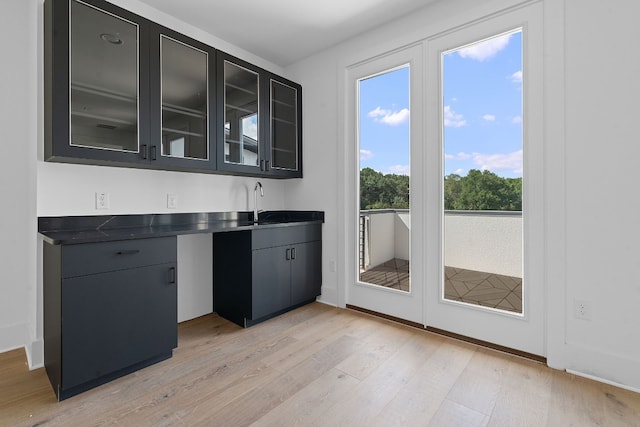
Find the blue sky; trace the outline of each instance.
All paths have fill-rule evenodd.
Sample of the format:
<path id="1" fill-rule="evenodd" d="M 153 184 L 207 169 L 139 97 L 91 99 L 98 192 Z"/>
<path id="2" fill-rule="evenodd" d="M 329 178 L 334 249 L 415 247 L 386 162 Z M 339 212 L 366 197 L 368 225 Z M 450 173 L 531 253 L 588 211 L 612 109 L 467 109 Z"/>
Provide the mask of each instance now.
<path id="1" fill-rule="evenodd" d="M 489 170 L 501 176 L 510 177 L 522 176 L 522 74 L 521 31 L 496 37 L 444 54 L 443 72 L 444 164 L 445 175 L 455 173 L 465 176 L 470 169 Z M 369 167 L 384 173 L 409 173 L 409 68 L 405 67 L 376 77 L 360 81 L 360 168 Z"/>

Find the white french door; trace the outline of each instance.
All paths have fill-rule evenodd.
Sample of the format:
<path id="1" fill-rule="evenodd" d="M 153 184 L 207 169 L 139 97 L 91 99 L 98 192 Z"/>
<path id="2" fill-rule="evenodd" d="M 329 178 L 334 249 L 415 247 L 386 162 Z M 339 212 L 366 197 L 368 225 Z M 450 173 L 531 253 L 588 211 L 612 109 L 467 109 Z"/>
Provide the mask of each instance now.
<path id="1" fill-rule="evenodd" d="M 345 260 L 346 304 L 422 324 L 423 318 L 424 288 L 421 239 L 413 237 L 422 235 L 422 194 L 423 170 L 414 160 L 422 158 L 422 96 L 423 80 L 422 47 L 418 45 L 347 68 L 347 84 L 346 139 L 349 143 L 344 152 L 345 172 L 345 228 L 344 241 L 347 255 Z"/>
<path id="2" fill-rule="evenodd" d="M 533 4 L 450 32 L 428 41 L 424 49 L 428 64 L 426 94 L 425 208 L 426 230 L 424 241 L 426 291 L 425 325 L 537 355 L 545 355 L 544 334 L 544 256 L 543 185 L 544 181 L 542 104 L 542 4 Z M 521 206 L 514 202 L 492 200 L 482 192 L 480 181 L 490 181 L 496 186 L 521 185 Z M 506 91 L 520 91 L 521 106 L 508 106 Z M 507 55 L 507 49 L 517 49 L 516 42 L 521 50 Z M 459 184 L 465 180 L 474 193 Z"/>
<path id="3" fill-rule="evenodd" d="M 341 271 L 345 286 L 340 305 L 350 305 L 536 355 L 545 355 L 544 326 L 544 236 L 542 85 L 542 4 L 536 3 L 498 14 L 441 34 L 410 47 L 347 67 L 343 88 L 345 92 L 345 147 L 340 160 L 344 190 L 339 205 L 344 215 L 339 231 L 345 250 Z M 410 282 L 408 289 L 381 285 L 369 275 L 369 267 L 377 265 L 376 256 L 366 253 L 366 248 L 398 246 L 395 238 L 363 235 L 363 213 L 369 216 L 369 232 L 373 232 L 377 205 L 360 196 L 366 189 L 361 182 L 372 178 L 363 172 L 363 158 L 380 154 L 368 147 L 369 140 L 362 120 L 385 119 L 389 125 L 400 119 L 401 113 L 409 116 L 410 178 L 410 207 L 403 222 L 409 229 L 408 258 Z M 510 72 L 493 77 L 511 85 L 510 90 L 521 90 L 519 114 L 496 110 L 465 111 L 463 105 L 468 99 L 457 98 L 445 84 L 443 71 L 451 72 L 448 60 L 465 57 L 482 63 L 505 47 L 507 41 L 519 44 L 521 53 Z M 445 213 L 445 175 L 454 180 L 471 175 L 505 185 L 519 195 L 498 206 L 473 202 L 465 208 L 448 200 Z M 386 77 L 399 70 L 408 71 L 409 105 L 403 113 L 403 106 L 367 104 L 362 92 L 376 77 Z M 480 272 L 493 279 L 517 281 L 508 285 L 509 295 L 475 301 L 467 298 L 476 291 L 483 293 L 483 283 L 474 292 L 452 291 L 447 280 L 454 274 L 466 275 L 466 270 Z M 481 140 L 480 136 L 493 126 L 508 125 L 508 121 L 518 130 L 518 146 L 510 145 L 501 152 L 492 151 L 493 138 Z M 495 229 L 511 236 L 500 243 L 491 237 L 483 241 L 484 246 L 472 244 L 468 233 L 483 229 L 467 219 L 475 216 L 481 218 L 489 236 Z M 465 82 L 483 86 L 481 70 L 462 66 L 452 71 L 464 89 Z M 464 141 L 448 130 L 456 128 L 476 145 L 463 150 L 456 147 Z M 452 168 L 456 161 L 467 161 L 467 167 Z M 488 95 L 493 102 L 500 92 Z M 470 98 L 478 97 L 477 93 L 467 92 Z M 455 212 L 464 209 L 484 212 Z M 469 164 L 478 169 L 471 173 Z M 466 78 L 464 72 L 474 72 Z"/>

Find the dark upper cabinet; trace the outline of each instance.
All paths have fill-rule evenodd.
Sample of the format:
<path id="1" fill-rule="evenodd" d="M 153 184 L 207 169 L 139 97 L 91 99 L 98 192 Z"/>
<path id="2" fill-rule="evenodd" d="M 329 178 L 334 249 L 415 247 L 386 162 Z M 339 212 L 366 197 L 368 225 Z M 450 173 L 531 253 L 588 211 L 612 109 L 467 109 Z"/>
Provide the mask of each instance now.
<path id="1" fill-rule="evenodd" d="M 156 25 L 151 25 L 152 38 L 150 59 L 151 112 L 150 149 L 149 158 L 162 168 L 196 171 L 209 171 L 216 168 L 215 99 L 215 50 L 211 47 L 166 28 Z"/>
<path id="2" fill-rule="evenodd" d="M 302 177 L 301 86 L 255 66 L 102 0 L 45 0 L 45 130 L 44 159 L 50 161 L 201 172 L 212 172 L 278 178 Z"/>
<path id="3" fill-rule="evenodd" d="M 268 154 L 269 174 L 273 176 L 296 177 L 302 177 L 302 124 L 301 85 L 271 74 L 269 78 L 269 122 L 268 139 L 269 143 Z"/>
<path id="4" fill-rule="evenodd" d="M 218 170 L 247 175 L 271 177 L 302 177 L 301 128 L 301 86 L 218 50 L 217 55 L 218 118 L 217 122 L 218 140 Z"/>
<path id="5" fill-rule="evenodd" d="M 265 168 L 264 137 L 264 129 L 265 91 L 263 87 L 262 69 L 225 53 L 218 51 L 217 56 L 217 85 L 219 89 L 217 102 L 218 162 L 218 170 L 227 172 L 259 176 L 264 175 Z"/>
<path id="6" fill-rule="evenodd" d="M 74 0 L 47 0 L 45 4 L 45 160 L 98 164 L 129 163 L 140 164 L 144 159 L 144 149 L 149 140 L 150 126 L 149 108 L 150 96 L 147 76 L 149 72 L 148 50 L 149 46 L 149 24 L 143 18 L 101 0 L 82 1 Z"/>

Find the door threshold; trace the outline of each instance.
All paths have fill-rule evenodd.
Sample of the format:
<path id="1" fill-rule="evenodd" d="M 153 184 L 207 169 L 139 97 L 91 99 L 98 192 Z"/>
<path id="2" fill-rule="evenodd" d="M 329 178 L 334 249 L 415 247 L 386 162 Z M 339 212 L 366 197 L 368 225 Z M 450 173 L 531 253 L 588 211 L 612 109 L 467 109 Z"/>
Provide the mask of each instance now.
<path id="1" fill-rule="evenodd" d="M 451 338 L 483 347 L 495 350 L 520 357 L 547 365 L 547 357 L 537 355 L 508 347 L 470 337 L 441 329 L 422 325 L 422 324 L 371 310 L 347 304 L 345 308 L 388 320 L 422 330 Z"/>

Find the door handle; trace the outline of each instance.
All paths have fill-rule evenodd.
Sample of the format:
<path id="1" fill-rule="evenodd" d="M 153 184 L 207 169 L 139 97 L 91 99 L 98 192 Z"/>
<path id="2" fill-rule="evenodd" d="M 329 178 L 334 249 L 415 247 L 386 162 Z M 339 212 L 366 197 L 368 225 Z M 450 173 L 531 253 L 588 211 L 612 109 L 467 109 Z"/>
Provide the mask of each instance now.
<path id="1" fill-rule="evenodd" d="M 169 284 L 175 284 L 176 282 L 176 269 L 175 267 L 171 267 L 170 269 L 169 267 Z"/>
<path id="2" fill-rule="evenodd" d="M 140 252 L 140 250 L 136 249 L 132 249 L 134 250 L 122 250 L 115 253 L 118 255 L 132 255 L 136 254 Z"/>
<path id="3" fill-rule="evenodd" d="M 287 248 L 286 251 L 286 260 L 291 260 L 291 249 Z"/>
<path id="4" fill-rule="evenodd" d="M 291 250 L 291 259 L 294 260 L 296 259 L 296 250 L 297 249 L 293 248 Z"/>

